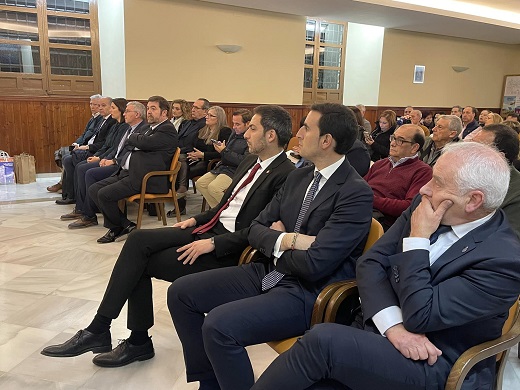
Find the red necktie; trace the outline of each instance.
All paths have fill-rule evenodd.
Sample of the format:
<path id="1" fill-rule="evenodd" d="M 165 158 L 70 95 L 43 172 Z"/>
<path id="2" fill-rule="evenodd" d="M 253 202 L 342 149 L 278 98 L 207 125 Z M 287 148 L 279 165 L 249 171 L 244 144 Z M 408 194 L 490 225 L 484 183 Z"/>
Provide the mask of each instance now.
<path id="1" fill-rule="evenodd" d="M 211 220 L 205 224 L 193 230 L 192 234 L 203 234 L 211 229 L 217 224 L 219 217 L 224 210 L 228 207 L 230 203 L 239 192 L 252 181 L 256 173 L 261 167 L 260 162 L 255 165 L 246 179 L 230 197 L 224 205 L 222 206 Z"/>

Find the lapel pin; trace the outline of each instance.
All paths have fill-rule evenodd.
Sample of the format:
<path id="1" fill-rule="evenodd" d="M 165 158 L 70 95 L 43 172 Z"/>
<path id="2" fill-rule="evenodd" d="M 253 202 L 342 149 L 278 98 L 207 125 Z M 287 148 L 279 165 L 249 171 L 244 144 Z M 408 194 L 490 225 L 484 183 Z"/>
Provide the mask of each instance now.
<path id="1" fill-rule="evenodd" d="M 270 170 L 268 170 L 267 169 L 266 174 L 269 174 L 270 172 Z"/>
<path id="2" fill-rule="evenodd" d="M 467 245 L 466 248 L 465 246 L 462 250 L 463 253 L 467 251 L 468 249 Z"/>

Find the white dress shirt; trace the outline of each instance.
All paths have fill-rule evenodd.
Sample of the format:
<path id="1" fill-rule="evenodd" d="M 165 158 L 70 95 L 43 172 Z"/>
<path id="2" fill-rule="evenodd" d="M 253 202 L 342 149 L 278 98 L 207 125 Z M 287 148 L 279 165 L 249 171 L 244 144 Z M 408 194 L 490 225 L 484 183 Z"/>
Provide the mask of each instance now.
<path id="1" fill-rule="evenodd" d="M 262 172 L 267 169 L 270 164 L 280 155 L 284 152 L 283 151 L 264 161 L 256 160 L 261 165 L 250 183 L 240 190 L 230 203 L 228 207 L 219 215 L 219 220 L 228 231 L 233 232 L 235 231 L 235 224 L 237 216 L 249 191 Z M 235 189 L 238 189 L 242 183 L 246 180 L 256 163 L 255 163 L 242 177 L 235 187 Z"/>

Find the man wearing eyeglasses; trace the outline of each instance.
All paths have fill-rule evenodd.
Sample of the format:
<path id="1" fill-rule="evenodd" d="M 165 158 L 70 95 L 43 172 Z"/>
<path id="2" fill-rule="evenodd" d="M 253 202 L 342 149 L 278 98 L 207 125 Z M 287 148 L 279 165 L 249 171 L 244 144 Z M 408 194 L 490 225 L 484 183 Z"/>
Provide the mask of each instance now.
<path id="1" fill-rule="evenodd" d="M 378 161 L 373 164 L 364 178 L 372 189 L 374 194 L 373 217 L 381 223 L 385 231 L 392 225 L 405 209 L 409 207 L 414 196 L 418 194 L 421 187 L 427 183 L 432 177 L 432 168 L 419 159 L 418 153 L 425 143 L 424 133 L 421 128 L 415 125 L 408 124 L 400 126 L 390 137 L 390 148 L 389 157 Z"/>
<path id="2" fill-rule="evenodd" d="M 183 193 L 187 191 L 188 183 L 188 172 L 187 153 L 192 152 L 198 132 L 201 128 L 205 126 L 206 122 L 205 118 L 210 107 L 210 102 L 204 98 L 199 98 L 193 103 L 191 111 L 192 119 L 187 121 L 183 121 L 178 131 L 178 139 L 181 152 L 179 159 L 181 163 L 181 168 L 178 174 L 178 184 L 177 193 Z"/>

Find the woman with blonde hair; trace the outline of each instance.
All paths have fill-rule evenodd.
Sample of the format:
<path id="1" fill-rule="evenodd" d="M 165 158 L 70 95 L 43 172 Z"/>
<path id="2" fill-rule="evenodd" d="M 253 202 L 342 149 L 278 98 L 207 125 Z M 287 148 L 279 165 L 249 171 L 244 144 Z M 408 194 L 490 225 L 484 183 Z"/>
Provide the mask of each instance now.
<path id="1" fill-rule="evenodd" d="M 490 111 L 485 119 L 485 120 L 484 124 L 487 125 L 494 124 L 498 124 L 502 122 L 503 120 L 503 119 L 500 114 L 491 112 Z"/>
<path id="2" fill-rule="evenodd" d="M 186 100 L 182 99 L 177 99 L 172 101 L 171 108 L 171 114 L 172 116 L 171 121 L 178 132 L 181 124 L 184 120 L 191 120 L 191 106 Z"/>
<path id="3" fill-rule="evenodd" d="M 207 166 L 209 161 L 215 158 L 220 158 L 220 153 L 215 150 L 214 143 L 219 143 L 223 141 L 227 141 L 232 132 L 227 123 L 227 118 L 224 109 L 218 106 L 213 106 L 208 111 L 206 118 L 206 126 L 200 129 L 194 146 L 194 150 L 188 153 L 189 169 L 189 178 L 192 179 L 197 176 L 201 176 L 207 172 Z"/>

